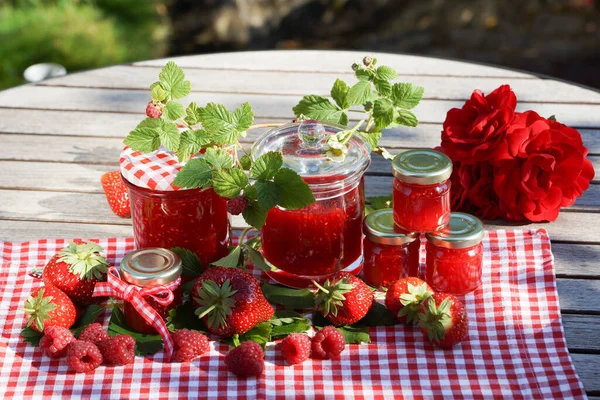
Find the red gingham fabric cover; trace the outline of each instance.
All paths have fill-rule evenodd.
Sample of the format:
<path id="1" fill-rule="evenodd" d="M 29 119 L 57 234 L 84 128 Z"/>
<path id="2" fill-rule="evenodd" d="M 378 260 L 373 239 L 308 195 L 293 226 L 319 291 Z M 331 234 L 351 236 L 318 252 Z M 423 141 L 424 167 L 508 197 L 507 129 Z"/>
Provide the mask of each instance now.
<path id="1" fill-rule="evenodd" d="M 157 151 L 148 154 L 135 151 L 126 145 L 120 156 L 120 170 L 123 177 L 133 184 L 143 188 L 162 191 L 185 190 L 172 185 L 174 178 L 182 167 L 176 156 L 161 146 Z"/>
<path id="2" fill-rule="evenodd" d="M 67 244 L 67 240 L 44 240 L 21 243 L 0 242 L 3 264 L 0 273 L 0 396 L 11 398 L 59 398 L 69 396 L 88 398 L 273 398 L 277 397 L 340 398 L 419 398 L 423 397 L 464 398 L 585 398 L 583 387 L 575 371 L 567 349 L 561 322 L 550 241 L 545 230 L 488 231 L 485 240 L 483 287 L 464 297 L 470 320 L 469 339 L 450 350 L 441 350 L 424 341 L 420 331 L 402 326 L 371 328 L 372 344 L 349 345 L 338 360 L 309 360 L 297 366 L 286 366 L 274 343 L 267 346 L 264 374 L 258 378 L 237 379 L 226 371 L 223 360 L 229 346 L 212 341 L 210 353 L 190 363 L 163 363 L 163 352 L 147 358 L 137 357 L 134 364 L 120 367 L 101 367 L 87 375 L 70 372 L 65 360 L 52 360 L 20 339 L 19 333 L 23 326 L 23 314 L 17 311 L 33 288 L 41 283 L 27 274 L 33 266 L 43 266 L 48 258 Z M 97 239 L 107 251 L 109 262 L 117 262 L 134 247 L 133 239 Z M 253 271 L 258 278 L 262 273 Z"/>

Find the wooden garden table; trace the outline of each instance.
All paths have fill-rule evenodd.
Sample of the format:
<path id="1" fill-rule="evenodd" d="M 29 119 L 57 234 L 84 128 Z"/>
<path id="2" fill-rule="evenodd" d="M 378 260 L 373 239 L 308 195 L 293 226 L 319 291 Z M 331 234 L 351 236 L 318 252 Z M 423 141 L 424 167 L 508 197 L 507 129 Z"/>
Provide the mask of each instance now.
<path id="1" fill-rule="evenodd" d="M 88 71 L 0 92 L 0 240 L 15 242 L 47 238 L 132 236 L 131 221 L 113 216 L 106 202 L 99 180 L 104 172 L 117 169 L 123 139 L 144 116 L 145 105 L 149 100 L 149 87 L 167 60 L 152 60 Z M 532 109 L 544 116 L 556 115 L 560 121 L 580 130 L 598 175 L 588 191 L 553 223 L 526 225 L 546 228 L 552 240 L 562 315 L 568 346 L 576 368 L 590 396 L 600 396 L 600 267 L 598 263 L 600 251 L 600 93 L 575 85 L 526 73 L 469 63 L 405 55 L 376 54 L 381 63 L 395 68 L 401 74 L 399 78 L 425 87 L 425 98 L 415 110 L 420 122 L 420 127 L 387 131 L 381 144 L 393 151 L 439 145 L 441 125 L 449 108 L 462 105 L 475 88 L 487 93 L 502 84 L 510 84 L 519 98 L 518 110 Z M 351 63 L 363 59 L 363 52 L 307 51 L 266 51 L 180 57 L 175 59 L 192 82 L 193 92 L 188 98 L 200 104 L 216 102 L 233 108 L 248 100 L 255 110 L 257 122 L 288 121 L 293 118 L 292 108 L 304 94 L 328 95 L 331 85 L 337 77 L 353 82 Z M 366 184 L 367 196 L 391 194 L 391 164 L 376 155 L 367 173 Z M 253 131 L 244 139 L 249 145 L 262 131 Z M 233 219 L 234 228 L 244 227 L 242 219 Z M 507 223 L 489 223 L 488 228 L 504 227 Z"/>

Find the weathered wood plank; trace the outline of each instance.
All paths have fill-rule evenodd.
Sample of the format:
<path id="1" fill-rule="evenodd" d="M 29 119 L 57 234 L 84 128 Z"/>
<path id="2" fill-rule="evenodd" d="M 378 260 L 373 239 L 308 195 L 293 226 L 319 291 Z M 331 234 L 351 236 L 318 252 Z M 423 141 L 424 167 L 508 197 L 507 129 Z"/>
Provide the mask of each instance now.
<path id="1" fill-rule="evenodd" d="M 148 95 L 144 91 L 73 88 L 38 86 L 29 85 L 0 92 L 0 107 L 36 109 L 114 112 L 129 112 L 138 113 L 143 110 L 148 100 Z M 204 104 L 211 101 L 223 104 L 229 108 L 238 106 L 244 102 L 250 102 L 257 116 L 264 118 L 293 119 L 292 107 L 300 100 L 300 96 L 278 96 L 275 101 L 273 95 L 249 95 L 214 93 L 192 93 L 186 100 Z M 600 104 L 585 105 L 569 104 L 546 104 L 530 102 L 520 102 L 517 107 L 518 111 L 534 109 L 541 115 L 556 115 L 564 124 L 581 127 L 600 127 Z M 463 102 L 443 100 L 424 100 L 414 110 L 420 121 L 428 123 L 441 123 L 449 109 L 462 106 Z"/>
<path id="2" fill-rule="evenodd" d="M 555 80 L 495 78 L 399 76 L 398 81 L 407 81 L 425 87 L 425 99 L 467 100 L 476 88 L 487 94 L 503 84 L 510 84 L 520 101 L 571 103 L 600 103 L 600 93 Z M 320 74 L 292 72 L 252 71 L 207 70 L 186 69 L 186 76 L 192 83 L 192 89 L 196 92 L 207 92 L 253 94 L 268 94 L 301 96 L 309 94 L 329 95 L 332 84 L 341 75 L 329 73 Z M 128 89 L 147 90 L 151 83 L 155 82 L 160 71 L 160 67 L 148 67 L 142 68 L 122 65 L 88 71 L 84 73 L 77 73 L 54 79 L 44 81 L 39 85 L 93 88 Z M 356 78 L 341 76 L 351 84 L 356 81 Z"/>
<path id="3" fill-rule="evenodd" d="M 600 352 L 600 316 L 593 315 L 565 314 L 561 316 L 562 320 L 568 348 L 571 350 Z"/>
<path id="4" fill-rule="evenodd" d="M 571 357 L 576 370 L 583 383 L 586 392 L 595 394 L 596 396 L 600 391 L 600 354 L 571 354 Z"/>
<path id="5" fill-rule="evenodd" d="M 262 71 L 306 71 L 315 73 L 330 72 L 351 74 L 349 67 L 354 62 L 360 62 L 363 56 L 362 52 L 342 51 L 297 50 L 295 51 L 261 51 L 200 55 L 176 57 L 138 62 L 134 65 L 158 66 L 162 67 L 168 61 L 172 60 L 182 67 L 186 67 L 210 69 L 221 69 Z M 448 76 L 518 77 L 527 78 L 537 78 L 532 74 L 466 62 L 447 60 L 430 57 L 403 55 L 396 55 L 389 53 L 376 53 L 364 52 L 364 55 L 371 55 L 378 58 L 379 63 L 393 67 L 401 74 Z"/>
<path id="6" fill-rule="evenodd" d="M 600 304 L 597 302 L 589 300 L 596 298 L 600 292 L 600 280 L 565 279 L 557 279 L 557 287 L 560 294 L 569 294 L 567 295 L 560 295 L 560 306 L 562 312 L 567 312 L 600 313 Z"/>
<path id="7" fill-rule="evenodd" d="M 600 278 L 600 268 L 598 268 L 598 261 L 600 258 L 600 246 L 594 245 L 571 244 L 559 243 L 552 243 L 552 251 L 555 259 L 556 271 L 557 277 L 575 276 L 579 277 Z"/>

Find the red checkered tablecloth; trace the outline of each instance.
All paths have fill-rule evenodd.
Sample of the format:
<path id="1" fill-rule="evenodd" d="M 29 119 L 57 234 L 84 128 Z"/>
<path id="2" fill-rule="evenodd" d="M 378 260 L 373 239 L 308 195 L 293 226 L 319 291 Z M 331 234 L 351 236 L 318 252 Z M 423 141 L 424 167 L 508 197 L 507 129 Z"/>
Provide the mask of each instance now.
<path id="1" fill-rule="evenodd" d="M 59 398 L 71 396 L 87 398 L 273 398 L 277 397 L 330 398 L 414 398 L 427 397 L 460 398 L 585 398 L 585 393 L 568 354 L 562 326 L 550 242 L 545 230 L 489 231 L 484 241 L 485 250 L 483 284 L 477 291 L 464 297 L 470 320 L 469 339 L 450 350 L 439 349 L 424 341 L 420 331 L 402 326 L 371 328 L 372 344 L 350 345 L 339 360 L 309 360 L 298 366 L 286 366 L 272 343 L 267 346 L 265 371 L 259 378 L 237 379 L 224 368 L 223 358 L 229 347 L 212 341 L 210 353 L 190 363 L 164 363 L 162 353 L 146 358 L 137 357 L 134 364 L 122 367 L 101 367 L 87 375 L 70 372 L 65 360 L 50 360 L 41 351 L 26 344 L 18 337 L 24 321 L 22 313 L 18 311 L 31 290 L 41 283 L 27 274 L 34 266 L 43 266 L 49 257 L 67 244 L 66 240 L 45 240 L 22 243 L 0 242 L 3 263 L 0 272 L 0 395 L 7 398 Z M 101 239 L 97 242 L 107 250 L 109 261 L 117 263 L 134 245 L 132 239 Z"/>

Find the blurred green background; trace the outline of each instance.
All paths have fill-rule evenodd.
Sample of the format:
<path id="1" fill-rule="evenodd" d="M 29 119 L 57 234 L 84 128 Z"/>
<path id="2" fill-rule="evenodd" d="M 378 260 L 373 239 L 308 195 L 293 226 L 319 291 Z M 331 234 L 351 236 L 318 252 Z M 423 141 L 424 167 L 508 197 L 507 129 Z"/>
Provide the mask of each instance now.
<path id="1" fill-rule="evenodd" d="M 343 49 L 431 55 L 501 65 L 550 75 L 600 88 L 600 0 L 0 0 L 0 89 L 24 83 L 23 72 L 30 65 L 42 62 L 54 62 L 65 66 L 68 72 L 170 55 L 197 54 L 213 52 L 267 49 Z"/>

